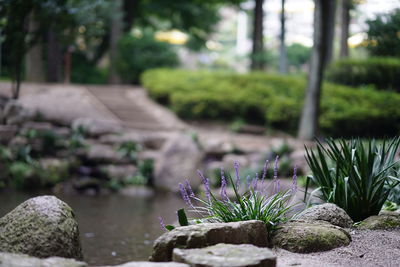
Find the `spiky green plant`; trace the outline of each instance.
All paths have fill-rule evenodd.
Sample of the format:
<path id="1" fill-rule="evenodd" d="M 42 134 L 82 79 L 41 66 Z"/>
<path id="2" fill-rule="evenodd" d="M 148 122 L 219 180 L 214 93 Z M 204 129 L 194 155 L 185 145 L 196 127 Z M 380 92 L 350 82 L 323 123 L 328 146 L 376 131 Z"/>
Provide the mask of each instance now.
<path id="1" fill-rule="evenodd" d="M 307 178 L 305 196 L 306 198 L 309 187 L 309 182 L 312 181 L 318 186 L 317 190 L 324 201 L 333 203 L 344 209 L 354 221 L 360 221 L 372 215 L 378 214 L 391 192 L 399 183 L 399 177 L 395 173 L 395 169 L 399 162 L 394 160 L 400 144 L 400 137 L 389 140 L 384 140 L 379 144 L 374 140 L 363 141 L 359 139 L 354 139 L 349 141 L 328 139 L 325 147 L 321 142 L 317 141 L 317 146 L 315 151 L 306 148 L 306 156 L 307 162 L 313 174 Z"/>

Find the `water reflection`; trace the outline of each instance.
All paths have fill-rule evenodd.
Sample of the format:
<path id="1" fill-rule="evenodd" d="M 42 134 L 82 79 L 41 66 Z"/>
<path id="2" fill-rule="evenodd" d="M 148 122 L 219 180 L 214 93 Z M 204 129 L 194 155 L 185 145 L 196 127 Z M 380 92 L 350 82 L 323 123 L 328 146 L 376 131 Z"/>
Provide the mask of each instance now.
<path id="1" fill-rule="evenodd" d="M 74 210 L 79 224 L 85 259 L 90 265 L 112 265 L 134 260 L 147 260 L 150 255 L 153 241 L 162 233 L 157 217 L 162 215 L 168 223 L 176 220 L 175 211 L 184 204 L 177 196 L 170 194 L 163 194 L 152 197 L 130 197 L 118 195 L 103 196 L 99 197 L 62 195 L 55 195 L 70 205 Z M 4 192 L 0 194 L 0 216 L 2 216 L 22 202 L 31 197 L 46 194 L 42 193 L 36 194 Z"/>

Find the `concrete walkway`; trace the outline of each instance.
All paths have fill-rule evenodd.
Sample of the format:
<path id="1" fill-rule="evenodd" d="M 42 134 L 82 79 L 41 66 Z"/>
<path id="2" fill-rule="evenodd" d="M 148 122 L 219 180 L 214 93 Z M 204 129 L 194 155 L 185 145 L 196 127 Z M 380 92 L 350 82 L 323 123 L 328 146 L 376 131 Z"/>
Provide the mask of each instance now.
<path id="1" fill-rule="evenodd" d="M 33 110 L 38 110 L 52 120 L 67 124 L 72 122 L 74 119 L 82 117 L 107 120 L 116 122 L 128 129 L 135 129 L 157 131 L 177 131 L 187 128 L 186 124 L 177 118 L 172 112 L 149 99 L 146 92 L 143 88 L 130 86 L 117 86 L 103 85 L 105 86 L 83 85 L 45 84 L 23 83 L 21 90 L 20 102 L 25 106 Z M 10 83 L 6 82 L 0 82 L 0 93 L 6 95 L 10 95 Z"/>

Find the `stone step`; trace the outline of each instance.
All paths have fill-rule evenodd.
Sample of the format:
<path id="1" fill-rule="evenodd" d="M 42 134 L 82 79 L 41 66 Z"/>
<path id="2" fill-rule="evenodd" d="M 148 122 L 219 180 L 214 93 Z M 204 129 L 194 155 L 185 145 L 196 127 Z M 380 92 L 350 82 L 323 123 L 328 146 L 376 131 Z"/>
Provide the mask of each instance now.
<path id="1" fill-rule="evenodd" d="M 238 245 L 228 244 L 218 244 L 210 247 L 195 249 L 183 249 L 175 248 L 173 251 L 173 260 L 177 262 L 187 263 L 192 267 L 265 267 L 276 267 L 276 257 L 270 249 L 257 247 L 253 245 L 245 244 Z"/>

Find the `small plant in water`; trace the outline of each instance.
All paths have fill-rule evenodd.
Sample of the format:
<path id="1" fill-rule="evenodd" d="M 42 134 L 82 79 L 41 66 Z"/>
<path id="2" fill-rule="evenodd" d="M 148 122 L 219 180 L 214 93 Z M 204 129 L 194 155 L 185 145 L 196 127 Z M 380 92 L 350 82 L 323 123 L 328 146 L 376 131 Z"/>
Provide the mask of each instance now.
<path id="1" fill-rule="evenodd" d="M 263 173 L 260 178 L 257 172 L 252 179 L 248 176 L 246 180 L 246 186 L 241 184 L 241 178 L 239 174 L 239 165 L 236 161 L 234 164 L 235 174 L 235 179 L 221 168 L 221 183 L 220 196 L 216 196 L 210 189 L 210 179 L 205 177 L 199 170 L 198 173 L 204 184 L 205 198 L 201 198 L 195 195 L 187 179 L 184 184 L 179 184 L 179 188 L 184 201 L 190 208 L 190 212 L 197 214 L 198 217 L 193 219 L 196 223 L 209 222 L 233 222 L 251 220 L 260 220 L 265 222 L 268 232 L 274 231 L 278 224 L 290 220 L 293 216 L 293 208 L 295 205 L 291 204 L 294 196 L 297 190 L 297 182 L 296 167 L 294 170 L 292 188 L 287 190 L 280 190 L 280 183 L 277 176 L 278 164 L 278 156 L 274 165 L 274 175 L 272 183 L 273 189 L 272 194 L 268 195 L 266 191 L 270 187 L 266 185 L 266 180 L 268 161 L 264 165 Z M 182 208 L 178 213 L 179 223 L 183 226 L 189 223 Z M 232 187 L 234 197 L 230 198 L 227 192 L 228 184 Z M 170 225 L 165 225 L 162 227 L 170 231 L 174 227 Z"/>

